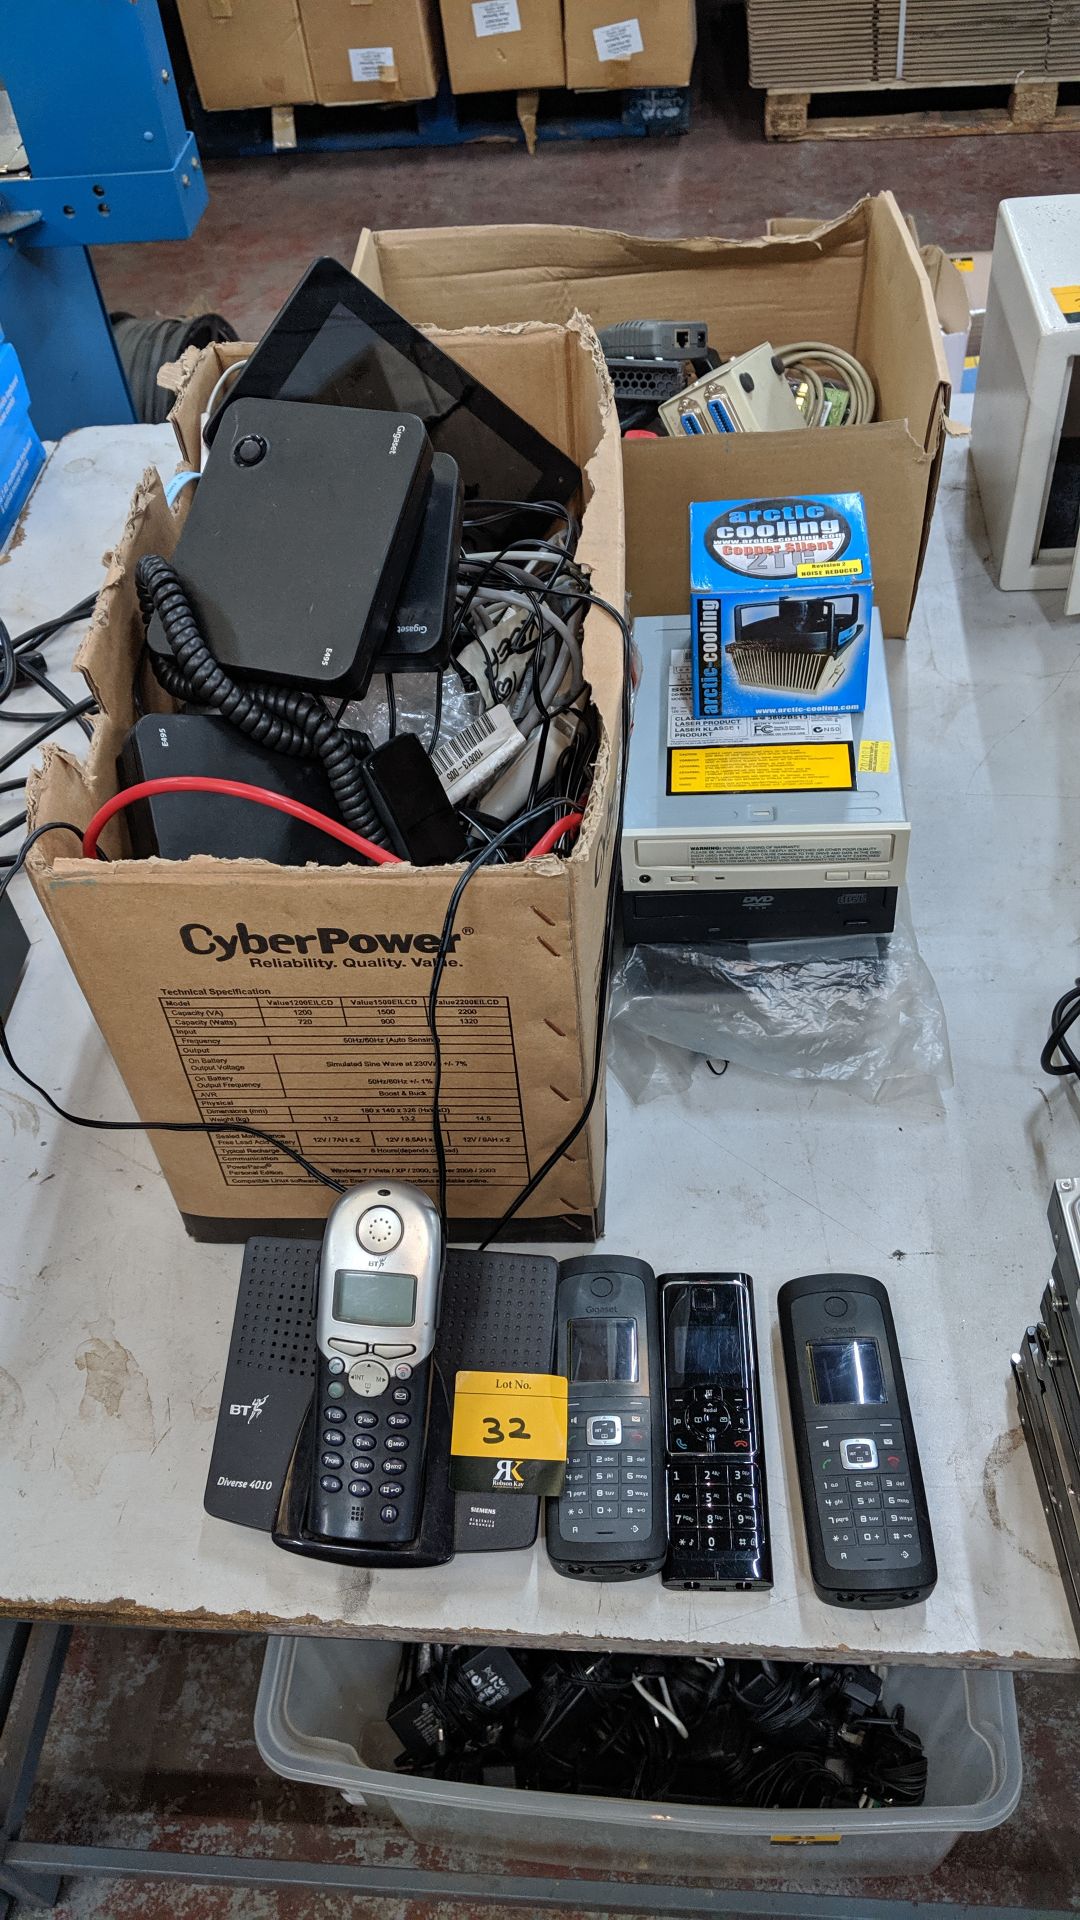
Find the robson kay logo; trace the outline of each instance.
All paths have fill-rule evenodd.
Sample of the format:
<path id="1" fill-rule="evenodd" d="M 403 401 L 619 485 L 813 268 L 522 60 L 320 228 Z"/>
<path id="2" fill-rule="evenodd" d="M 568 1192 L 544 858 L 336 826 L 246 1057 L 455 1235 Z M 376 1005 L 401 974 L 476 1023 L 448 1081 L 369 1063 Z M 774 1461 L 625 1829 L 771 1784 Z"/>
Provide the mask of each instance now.
<path id="1" fill-rule="evenodd" d="M 254 930 L 239 920 L 227 932 L 199 922 L 184 923 L 179 929 L 180 942 L 188 953 L 219 964 L 240 960 L 257 969 L 304 969 L 331 970 L 336 964 L 348 968 L 432 968 L 440 948 L 440 933 L 427 931 L 355 932 L 339 927 L 321 926 L 305 932 Z M 457 964 L 454 958 L 461 941 L 474 931 L 468 927 L 452 934 L 447 942 L 448 966 Z"/>
<path id="2" fill-rule="evenodd" d="M 492 1487 L 498 1486 L 514 1488 L 523 1486 L 525 1477 L 521 1474 L 519 1462 L 513 1459 L 502 1459 L 495 1462 L 495 1472 L 492 1479 Z"/>

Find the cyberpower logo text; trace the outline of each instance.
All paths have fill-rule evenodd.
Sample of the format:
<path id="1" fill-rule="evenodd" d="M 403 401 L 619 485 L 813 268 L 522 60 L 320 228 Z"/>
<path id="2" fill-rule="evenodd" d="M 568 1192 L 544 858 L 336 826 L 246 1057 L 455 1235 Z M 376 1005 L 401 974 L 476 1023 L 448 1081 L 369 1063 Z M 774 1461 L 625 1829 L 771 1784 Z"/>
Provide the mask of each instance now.
<path id="1" fill-rule="evenodd" d="M 826 564 L 840 557 L 851 541 L 851 527 L 845 515 L 812 499 L 774 498 L 747 502 L 726 512 L 710 524 L 705 535 L 706 552 L 731 571 L 748 577 L 795 578 L 800 564 Z"/>
<path id="2" fill-rule="evenodd" d="M 241 959 L 254 968 L 300 968 L 328 970 L 339 964 L 350 968 L 371 967 L 397 969 L 407 966 L 431 968 L 440 947 L 440 935 L 433 932 L 350 932 L 343 928 L 324 926 L 302 933 L 252 931 L 245 922 L 237 922 L 229 932 L 220 932 L 201 922 L 184 923 L 178 933 L 186 952 L 219 964 Z M 463 934 L 454 933 L 446 944 L 451 964 Z"/>

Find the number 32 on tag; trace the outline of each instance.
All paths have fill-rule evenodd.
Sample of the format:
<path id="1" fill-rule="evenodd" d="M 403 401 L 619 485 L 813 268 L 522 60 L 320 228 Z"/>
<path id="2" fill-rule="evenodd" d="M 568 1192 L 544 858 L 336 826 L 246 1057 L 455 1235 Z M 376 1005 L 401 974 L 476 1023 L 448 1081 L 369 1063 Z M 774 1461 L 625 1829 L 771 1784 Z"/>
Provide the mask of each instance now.
<path id="1" fill-rule="evenodd" d="M 464 1371 L 456 1375 L 451 1452 L 451 1481 L 456 1489 L 472 1491 L 499 1491 L 538 1494 L 558 1493 L 562 1488 L 567 1447 L 567 1381 L 561 1376 L 529 1373 Z"/>

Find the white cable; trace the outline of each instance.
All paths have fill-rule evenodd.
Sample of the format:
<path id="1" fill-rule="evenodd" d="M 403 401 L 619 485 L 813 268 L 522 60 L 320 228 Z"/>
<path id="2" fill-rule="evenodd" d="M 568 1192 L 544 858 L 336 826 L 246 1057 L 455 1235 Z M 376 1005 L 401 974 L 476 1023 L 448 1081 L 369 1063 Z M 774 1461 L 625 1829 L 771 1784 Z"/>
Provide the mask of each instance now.
<path id="1" fill-rule="evenodd" d="M 661 1678 L 661 1686 L 668 1698 L 669 1705 L 657 1700 L 650 1692 L 641 1676 L 634 1676 L 632 1682 L 633 1687 L 654 1712 L 669 1721 L 684 1740 L 689 1738 L 688 1731 L 682 1720 L 670 1705 L 670 1697 L 665 1680 Z"/>
<path id="2" fill-rule="evenodd" d="M 212 417 L 217 401 L 225 386 L 242 368 L 248 364 L 248 356 L 232 363 L 224 369 L 213 388 L 205 410 L 207 416 Z"/>
<path id="3" fill-rule="evenodd" d="M 802 341 L 779 347 L 776 351 L 787 372 L 804 381 L 813 395 L 815 382 L 821 390 L 821 405 L 828 405 L 818 368 L 833 372 L 846 388 L 849 396 L 848 407 L 842 425 L 866 425 L 873 420 L 876 410 L 876 398 L 872 382 L 866 368 L 847 350 L 818 341 Z M 816 421 L 810 415 L 810 424 L 824 424 L 824 415 Z"/>

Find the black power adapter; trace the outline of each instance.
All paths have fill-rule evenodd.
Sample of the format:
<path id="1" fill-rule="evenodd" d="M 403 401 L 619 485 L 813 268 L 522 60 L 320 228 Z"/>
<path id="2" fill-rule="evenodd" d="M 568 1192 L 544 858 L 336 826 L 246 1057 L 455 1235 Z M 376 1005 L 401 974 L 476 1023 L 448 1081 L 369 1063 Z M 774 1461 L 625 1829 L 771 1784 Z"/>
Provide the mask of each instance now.
<path id="1" fill-rule="evenodd" d="M 235 676 L 324 693 L 341 692 L 359 696 L 366 690 L 376 655 L 385 642 L 425 514 L 433 454 L 427 432 L 416 415 L 242 398 L 229 407 L 204 469 L 173 560 L 204 639 L 218 664 Z M 147 635 L 150 652 L 166 656 L 171 650 L 159 617 L 153 617 Z"/>
<path id="2" fill-rule="evenodd" d="M 225 859 L 263 859 L 285 867 L 312 863 L 333 866 L 357 863 L 359 856 L 333 837 L 278 810 L 213 792 L 168 792 L 138 800 L 127 810 L 131 842 L 136 857 L 182 860 L 199 853 Z M 121 787 L 168 776 L 200 776 L 231 780 L 273 790 L 338 820 L 340 815 L 321 763 L 272 751 L 239 732 L 226 720 L 203 714 L 148 714 L 141 718 L 127 736 L 117 763 Z"/>

